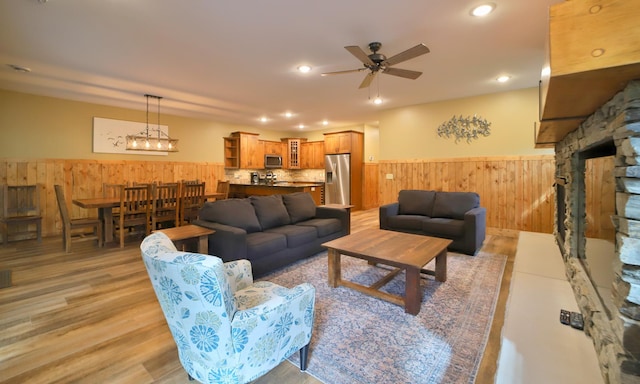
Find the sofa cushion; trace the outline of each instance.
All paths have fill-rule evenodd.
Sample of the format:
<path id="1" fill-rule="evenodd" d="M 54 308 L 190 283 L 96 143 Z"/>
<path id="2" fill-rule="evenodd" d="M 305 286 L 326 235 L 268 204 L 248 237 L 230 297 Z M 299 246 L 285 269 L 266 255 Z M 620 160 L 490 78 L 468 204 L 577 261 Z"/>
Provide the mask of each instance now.
<path id="1" fill-rule="evenodd" d="M 422 231 L 422 223 L 427 217 L 420 215 L 396 215 L 388 218 L 388 223 L 391 228 L 405 230 Z"/>
<path id="2" fill-rule="evenodd" d="M 464 219 L 464 214 L 471 209 L 479 207 L 479 194 L 472 192 L 436 192 L 435 201 L 431 217 L 447 218 L 451 218 L 460 220 Z"/>
<path id="3" fill-rule="evenodd" d="M 205 221 L 209 221 L 244 229 L 248 233 L 256 232 L 261 230 L 260 224 L 256 215 L 254 208 L 248 199 L 227 199 L 211 202 L 206 202 L 199 212 L 199 218 Z"/>
<path id="4" fill-rule="evenodd" d="M 247 235 L 247 258 L 250 260 L 264 257 L 286 249 L 287 243 L 285 235 L 276 233 L 262 232 L 257 232 Z"/>
<path id="5" fill-rule="evenodd" d="M 285 236 L 287 240 L 287 248 L 293 248 L 312 242 L 318 238 L 317 232 L 315 228 L 308 226 L 289 225 L 285 225 L 267 230 L 264 232 L 273 233 L 277 233 L 281 234 Z"/>
<path id="6" fill-rule="evenodd" d="M 436 191 L 416 190 L 401 190 L 398 197 L 399 207 L 399 214 L 412 215 L 432 216 L 432 212 L 434 201 L 436 195 Z"/>
<path id="7" fill-rule="evenodd" d="M 298 223 L 298 222 L 314 218 L 316 213 L 316 206 L 311 194 L 304 192 L 298 192 L 294 193 L 281 195 L 283 202 L 287 210 L 292 224 Z"/>
<path id="8" fill-rule="evenodd" d="M 464 220 L 460 220 L 445 218 L 429 218 L 422 221 L 422 229 L 425 234 L 430 236 L 450 238 L 453 239 L 464 235 Z"/>
<path id="9" fill-rule="evenodd" d="M 321 238 L 338 232 L 342 230 L 342 225 L 340 220 L 336 218 L 317 218 L 297 223 L 297 226 L 307 226 L 315 228 L 318 238 Z"/>
<path id="10" fill-rule="evenodd" d="M 281 195 L 270 195 L 268 196 L 251 196 L 250 199 L 261 227 L 264 230 L 284 225 L 290 224 L 290 220 L 289 215 L 282 201 Z"/>

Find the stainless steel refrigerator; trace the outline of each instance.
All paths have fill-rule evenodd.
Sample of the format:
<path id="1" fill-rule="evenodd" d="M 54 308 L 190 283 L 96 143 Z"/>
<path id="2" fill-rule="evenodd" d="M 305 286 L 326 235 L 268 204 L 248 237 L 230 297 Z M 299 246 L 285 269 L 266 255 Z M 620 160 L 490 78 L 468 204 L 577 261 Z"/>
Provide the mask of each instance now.
<path id="1" fill-rule="evenodd" d="M 350 181 L 350 154 L 333 154 L 331 155 L 325 155 L 325 204 L 351 204 Z"/>

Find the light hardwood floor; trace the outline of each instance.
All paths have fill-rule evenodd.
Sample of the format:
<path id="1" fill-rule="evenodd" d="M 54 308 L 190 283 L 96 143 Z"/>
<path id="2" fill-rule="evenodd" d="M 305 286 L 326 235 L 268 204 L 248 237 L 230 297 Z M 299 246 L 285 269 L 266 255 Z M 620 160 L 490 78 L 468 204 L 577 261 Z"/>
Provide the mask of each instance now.
<path id="1" fill-rule="evenodd" d="M 61 237 L 43 239 L 42 244 L 35 241 L 12 242 L 0 249 L 0 270 L 12 270 L 13 287 L 0 289 L 0 383 L 53 383 L 58 382 L 107 383 L 190 383 L 178 360 L 175 345 L 167 327 L 140 257 L 138 240 L 130 242 L 122 249 L 115 246 L 98 249 L 93 241 L 77 241 L 72 244 L 72 254 L 63 252 Z M 491 333 L 476 383 L 493 383 L 500 346 L 500 337 L 517 239 L 507 235 L 493 234 L 484 245 L 485 249 L 506 254 L 509 258 Z M 286 361 L 254 383 L 303 384 L 320 382 Z M 353 212 L 352 232 L 378 226 L 378 209 Z"/>

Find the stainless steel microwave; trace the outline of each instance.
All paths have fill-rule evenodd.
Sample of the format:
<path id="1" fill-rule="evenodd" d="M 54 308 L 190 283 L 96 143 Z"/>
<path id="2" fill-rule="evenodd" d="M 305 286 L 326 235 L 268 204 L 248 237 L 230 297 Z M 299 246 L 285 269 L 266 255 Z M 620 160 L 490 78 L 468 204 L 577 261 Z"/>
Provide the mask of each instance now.
<path id="1" fill-rule="evenodd" d="M 282 156 L 278 155 L 267 154 L 266 156 L 265 154 L 264 164 L 265 168 L 282 168 Z"/>

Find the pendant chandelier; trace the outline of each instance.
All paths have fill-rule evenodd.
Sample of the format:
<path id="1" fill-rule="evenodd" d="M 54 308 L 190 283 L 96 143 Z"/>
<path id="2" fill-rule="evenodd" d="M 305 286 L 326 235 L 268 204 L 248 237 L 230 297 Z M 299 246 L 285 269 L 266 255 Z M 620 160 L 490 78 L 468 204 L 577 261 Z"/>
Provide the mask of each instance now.
<path id="1" fill-rule="evenodd" d="M 145 94 L 146 102 L 147 106 L 146 111 L 146 128 L 137 134 L 135 135 L 126 135 L 126 149 L 129 150 L 145 151 L 168 152 L 177 152 L 178 140 L 170 138 L 167 133 L 163 132 L 160 125 L 160 101 L 163 97 L 147 94 Z M 158 108 L 157 117 L 157 124 L 156 128 L 149 128 L 149 99 L 151 98 L 156 99 Z"/>

